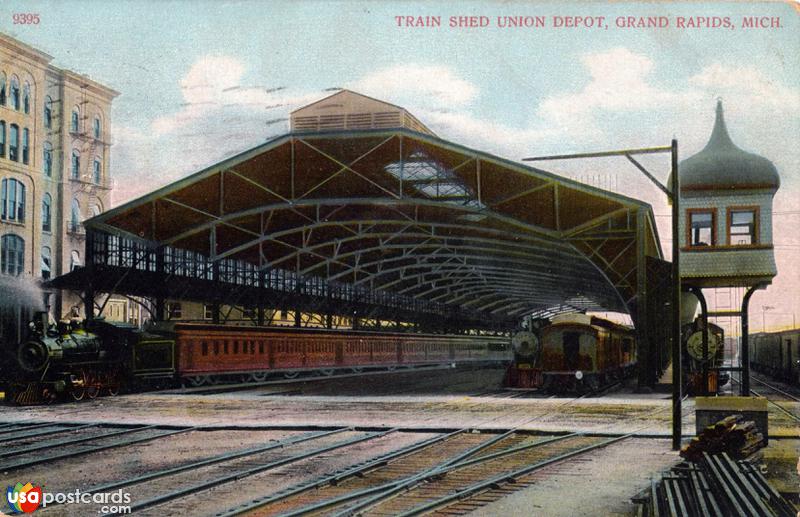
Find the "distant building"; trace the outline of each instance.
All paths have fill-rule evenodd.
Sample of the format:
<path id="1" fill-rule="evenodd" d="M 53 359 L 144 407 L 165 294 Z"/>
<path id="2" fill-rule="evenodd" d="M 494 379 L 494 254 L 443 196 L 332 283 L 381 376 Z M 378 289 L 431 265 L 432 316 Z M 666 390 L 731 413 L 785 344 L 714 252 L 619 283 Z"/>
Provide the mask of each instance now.
<path id="1" fill-rule="evenodd" d="M 85 76 L 50 64 L 53 57 L 6 35 L 0 35 L 0 274 L 31 279 L 45 280 L 66 273 L 83 262 L 85 239 L 82 221 L 109 208 L 112 183 L 110 175 L 110 124 L 111 102 L 119 93 Z M 82 308 L 79 298 L 71 293 L 56 293 L 52 303 L 53 315 L 58 318 L 70 314 L 74 307 Z"/>

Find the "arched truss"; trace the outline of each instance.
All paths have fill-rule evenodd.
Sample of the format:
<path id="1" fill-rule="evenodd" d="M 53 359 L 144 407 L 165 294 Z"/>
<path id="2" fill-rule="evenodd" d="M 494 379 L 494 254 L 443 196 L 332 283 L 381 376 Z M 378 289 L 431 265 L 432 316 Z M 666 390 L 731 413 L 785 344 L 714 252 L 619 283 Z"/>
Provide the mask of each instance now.
<path id="1" fill-rule="evenodd" d="M 88 229 L 147 240 L 155 245 L 191 250 L 215 260 L 236 259 L 264 268 L 276 268 L 432 301 L 510 317 L 565 304 L 579 308 L 627 311 L 627 304 L 637 292 L 637 271 L 646 256 L 662 257 L 650 208 L 647 204 L 447 142 L 432 136 L 401 129 L 386 131 L 336 132 L 286 135 L 85 222 Z"/>

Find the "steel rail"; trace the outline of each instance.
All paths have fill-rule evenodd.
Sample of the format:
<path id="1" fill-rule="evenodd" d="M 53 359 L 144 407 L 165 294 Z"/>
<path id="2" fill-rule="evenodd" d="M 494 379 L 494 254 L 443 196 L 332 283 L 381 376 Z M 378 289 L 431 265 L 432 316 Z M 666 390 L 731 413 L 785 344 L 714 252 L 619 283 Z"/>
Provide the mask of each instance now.
<path id="1" fill-rule="evenodd" d="M 454 500 L 466 498 L 464 497 L 507 481 L 513 481 L 517 478 L 550 465 L 612 444 L 628 438 L 632 436 L 632 434 L 622 436 L 610 439 L 603 442 L 565 453 L 527 466 L 509 473 L 505 473 L 472 485 L 461 490 L 455 493 L 415 507 L 399 515 L 398 517 L 407 517 L 421 514 L 442 506 Z"/>
<path id="2" fill-rule="evenodd" d="M 21 431 L 25 431 L 48 426 L 65 425 L 53 422 L 48 422 L 44 423 L 40 423 L 33 425 L 23 425 L 20 427 L 9 429 L 6 427 L 21 425 L 18 423 L 10 423 L 0 426 L 3 429 L 0 429 L 0 434 L 3 434 Z"/>
<path id="3" fill-rule="evenodd" d="M 465 459 L 470 456 L 506 437 L 510 436 L 516 430 L 512 429 L 495 438 L 468 450 L 455 457 L 423 471 L 407 477 L 375 487 L 345 495 L 298 509 L 282 516 L 289 517 L 302 515 L 351 500 L 360 498 L 375 492 L 379 493 L 341 512 L 334 514 L 335 517 L 349 516 L 361 510 L 374 506 L 384 500 L 404 490 L 412 489 L 416 485 L 430 478 L 445 475 L 452 471 L 478 463 L 492 460 L 496 458 L 570 438 L 581 436 L 581 433 L 572 433 L 510 448 L 469 460 Z"/>
<path id="4" fill-rule="evenodd" d="M 109 491 L 146 481 L 163 477 L 189 470 L 244 457 L 274 449 L 303 442 L 346 431 L 353 428 L 341 428 L 329 431 L 307 433 L 274 442 L 270 445 L 252 448 L 241 449 L 209 458 L 170 468 L 164 469 L 124 480 L 91 487 L 82 491 L 85 493 L 92 493 Z M 55 506 L 61 503 L 53 502 L 49 506 Z"/>
<path id="5" fill-rule="evenodd" d="M 157 425 L 145 425 L 145 426 L 134 428 L 128 428 L 97 435 L 80 437 L 71 439 L 60 440 L 53 443 L 47 443 L 10 451 L 0 452 L 0 458 L 19 455 L 64 445 L 68 445 L 125 434 L 127 434 L 157 427 Z M 83 428 L 93 426 L 91 424 L 80 427 Z"/>
<path id="6" fill-rule="evenodd" d="M 7 436 L 0 438 L 0 445 L 5 444 L 6 442 L 23 439 L 38 437 L 81 429 L 94 426 L 94 424 L 86 424 L 73 427 L 65 427 L 61 424 L 51 423 L 39 427 L 58 426 L 62 426 L 62 429 L 53 429 L 40 431 L 14 436 Z M 0 453 L 0 457 L 2 457 L 3 453 Z M 21 432 L 25 430 L 17 430 Z"/>
<path id="7" fill-rule="evenodd" d="M 800 398 L 770 384 L 760 379 L 751 376 L 751 380 L 759 383 L 774 391 L 779 394 L 795 401 L 800 402 Z"/>
<path id="8" fill-rule="evenodd" d="M 194 427 L 187 427 L 169 431 L 155 435 L 102 445 L 96 446 L 86 449 L 66 452 L 46 457 L 25 461 L 18 462 L 0 466 L 0 471 L 4 471 L 27 467 L 48 462 L 77 456 L 140 443 L 176 434 L 190 431 L 197 429 Z"/>
<path id="9" fill-rule="evenodd" d="M 327 452 L 386 435 L 395 432 L 395 428 L 381 432 L 368 434 L 364 436 L 353 438 L 330 445 L 290 456 L 285 458 L 209 480 L 187 487 L 182 488 L 141 502 L 126 508 L 126 513 L 134 512 L 207 489 L 228 482 L 234 481 L 278 467 Z M 117 513 L 106 513 L 105 515 L 120 515 Z"/>
<path id="10" fill-rule="evenodd" d="M 24 421 L 12 422 L 8 422 L 0 425 L 0 433 L 10 432 L 18 429 L 5 429 L 13 426 L 21 426 L 22 428 L 29 429 L 43 425 L 44 424 L 38 424 L 33 420 L 26 420 Z M 29 425 L 34 424 L 36 425 Z"/>
<path id="11" fill-rule="evenodd" d="M 763 398 L 770 404 L 771 404 L 791 418 L 796 421 L 800 423 L 800 417 L 794 414 L 776 402 L 761 394 L 751 389 L 750 392 L 757 397 Z"/>
<path id="12" fill-rule="evenodd" d="M 327 485 L 336 484 L 347 478 L 360 475 L 367 471 L 387 464 L 391 461 L 418 451 L 462 433 L 467 429 L 460 429 L 451 432 L 409 445 L 398 450 L 390 452 L 363 463 L 357 464 L 342 471 L 324 476 L 312 482 L 298 484 L 266 497 L 253 500 L 248 503 L 235 507 L 223 513 L 218 513 L 216 517 L 231 517 L 243 514 L 267 505 L 313 489 L 319 488 Z"/>

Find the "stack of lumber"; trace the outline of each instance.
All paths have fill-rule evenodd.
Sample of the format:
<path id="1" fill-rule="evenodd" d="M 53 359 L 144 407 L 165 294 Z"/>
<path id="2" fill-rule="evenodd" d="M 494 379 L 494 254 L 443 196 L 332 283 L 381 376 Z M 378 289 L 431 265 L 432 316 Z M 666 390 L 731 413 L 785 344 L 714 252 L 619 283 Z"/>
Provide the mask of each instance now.
<path id="1" fill-rule="evenodd" d="M 638 505 L 638 515 L 642 517 L 687 516 L 797 517 L 797 510 L 768 483 L 759 470 L 746 460 L 734 460 L 724 452 L 716 455 L 702 453 L 699 461 L 681 463 L 662 475 L 660 479 L 653 479 L 649 489 L 632 500 Z"/>
<path id="2" fill-rule="evenodd" d="M 680 456 L 690 461 L 697 461 L 701 459 L 704 453 L 715 454 L 725 452 L 735 458 L 740 459 L 747 457 L 766 445 L 763 434 L 759 430 L 753 421 L 745 421 L 743 415 L 732 415 L 721 420 L 716 423 L 705 428 L 700 435 L 692 439 L 690 443 L 683 447 Z"/>

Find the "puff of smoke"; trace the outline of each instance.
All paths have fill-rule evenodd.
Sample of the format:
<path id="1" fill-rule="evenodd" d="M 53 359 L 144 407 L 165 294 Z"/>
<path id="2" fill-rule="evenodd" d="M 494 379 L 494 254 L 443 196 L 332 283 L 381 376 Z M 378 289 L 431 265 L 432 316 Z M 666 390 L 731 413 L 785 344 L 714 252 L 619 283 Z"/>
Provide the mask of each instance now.
<path id="1" fill-rule="evenodd" d="M 31 308 L 35 310 L 44 310 L 44 293 L 40 286 L 33 280 L 0 275 L 0 306 L 10 307 L 23 306 Z"/>

